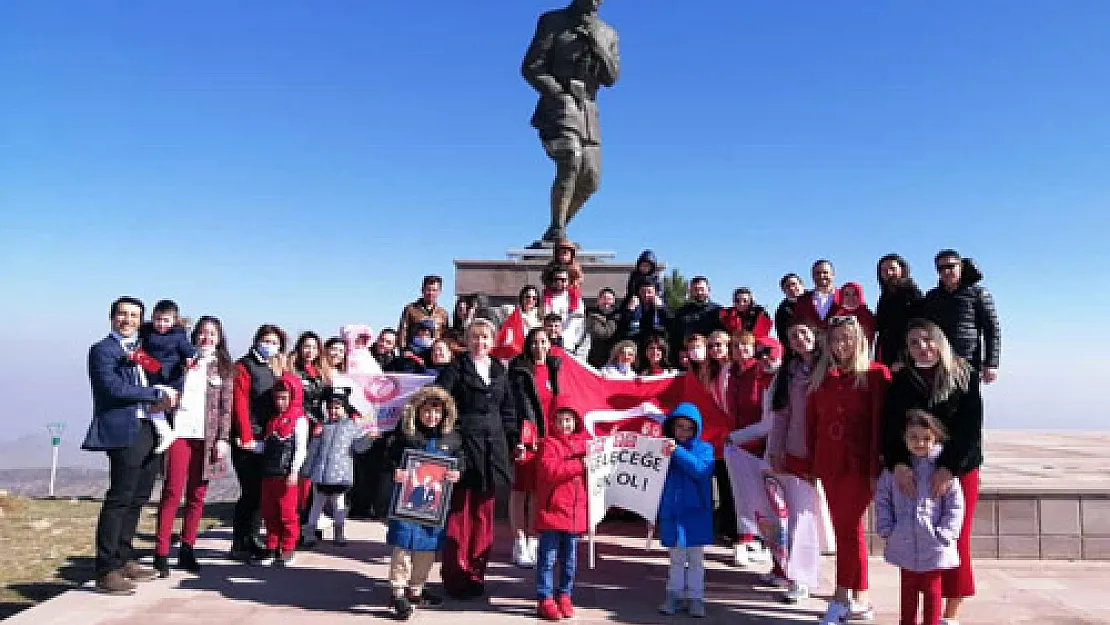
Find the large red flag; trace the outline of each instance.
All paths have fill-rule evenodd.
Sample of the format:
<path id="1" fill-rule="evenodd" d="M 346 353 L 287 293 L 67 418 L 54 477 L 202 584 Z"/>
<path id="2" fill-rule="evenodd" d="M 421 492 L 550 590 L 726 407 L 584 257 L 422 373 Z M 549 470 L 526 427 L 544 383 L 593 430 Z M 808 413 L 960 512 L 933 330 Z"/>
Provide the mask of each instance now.
<path id="1" fill-rule="evenodd" d="M 717 406 L 707 391 L 692 377 L 684 374 L 630 379 L 608 379 L 563 352 L 563 365 L 559 373 L 560 403 L 569 404 L 581 413 L 589 431 L 594 436 L 604 436 L 615 431 L 633 431 L 656 436 L 661 435 L 661 424 L 668 413 L 681 402 L 690 402 L 696 405 L 701 413 L 703 422 L 702 438 L 720 447 L 726 435 L 732 430 L 733 420 Z"/>

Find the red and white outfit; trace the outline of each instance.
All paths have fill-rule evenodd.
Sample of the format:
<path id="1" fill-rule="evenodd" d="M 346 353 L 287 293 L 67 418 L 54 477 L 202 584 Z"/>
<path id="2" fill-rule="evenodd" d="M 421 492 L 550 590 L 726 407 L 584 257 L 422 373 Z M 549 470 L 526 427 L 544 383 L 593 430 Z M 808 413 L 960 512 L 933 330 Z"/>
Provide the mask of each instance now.
<path id="1" fill-rule="evenodd" d="M 828 319 L 835 315 L 835 311 L 839 305 L 840 299 L 839 290 L 834 289 L 830 294 L 822 294 L 815 291 L 808 291 L 799 297 L 795 305 L 795 312 L 794 323 L 804 322 L 817 330 L 826 330 L 828 326 Z"/>
<path id="2" fill-rule="evenodd" d="M 284 554 L 291 554 L 295 549 L 300 532 L 299 527 L 298 500 L 300 491 L 299 482 L 289 486 L 287 477 L 263 477 L 261 487 L 261 513 L 266 529 L 266 550 L 271 551 L 279 550 Z M 265 445 L 264 441 L 272 435 L 285 439 L 291 438 L 294 451 L 289 475 L 298 475 L 306 459 L 309 434 L 309 422 L 303 411 L 303 392 L 300 380 L 290 374 L 284 374 L 275 384 L 274 389 L 288 388 L 293 396 L 289 408 L 284 412 L 269 419 L 265 427 L 262 440 L 253 442 L 254 452 L 261 453 Z"/>
<path id="3" fill-rule="evenodd" d="M 852 590 L 868 590 L 867 548 L 864 536 L 863 516 L 872 499 L 872 485 L 882 469 L 879 460 L 881 418 L 884 398 L 891 379 L 889 371 L 883 364 L 871 363 L 866 375 L 866 384 L 858 386 L 856 374 L 830 368 L 820 386 L 808 395 L 806 410 L 806 446 L 810 453 L 808 474 L 820 478 L 825 489 L 837 547 L 836 562 L 836 586 Z"/>
<path id="4" fill-rule="evenodd" d="M 563 321 L 562 337 L 564 350 L 570 354 L 584 359 L 588 351 L 589 346 L 586 335 L 584 302 L 580 292 L 577 288 L 571 287 L 560 293 L 556 293 L 549 289 L 544 289 L 542 295 L 544 316 L 553 313 L 560 315 Z"/>

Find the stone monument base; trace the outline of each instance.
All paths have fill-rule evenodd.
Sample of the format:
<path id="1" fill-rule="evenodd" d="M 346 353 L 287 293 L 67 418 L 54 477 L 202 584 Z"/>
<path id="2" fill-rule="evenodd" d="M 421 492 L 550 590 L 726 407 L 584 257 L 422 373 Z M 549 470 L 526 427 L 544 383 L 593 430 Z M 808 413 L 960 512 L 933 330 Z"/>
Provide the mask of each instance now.
<path id="1" fill-rule="evenodd" d="M 505 260 L 455 260 L 455 295 L 478 293 L 486 295 L 491 306 L 515 305 L 521 288 L 527 284 L 535 285 L 542 290 L 541 273 L 544 267 L 552 258 L 553 250 L 549 248 L 508 249 Z M 635 266 L 633 262 L 617 262 L 615 252 L 603 251 L 577 250 L 576 260 L 582 268 L 584 276 L 582 293 L 587 305 L 595 304 L 598 291 L 605 286 L 614 289 L 619 297 L 623 297 L 629 275 Z"/>

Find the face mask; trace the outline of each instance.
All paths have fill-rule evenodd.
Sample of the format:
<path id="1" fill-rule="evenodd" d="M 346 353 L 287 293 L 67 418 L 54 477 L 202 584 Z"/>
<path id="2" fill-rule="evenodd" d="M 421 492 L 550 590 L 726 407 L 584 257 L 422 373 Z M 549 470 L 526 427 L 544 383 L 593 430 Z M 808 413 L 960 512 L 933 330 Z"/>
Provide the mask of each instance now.
<path id="1" fill-rule="evenodd" d="M 704 361 L 706 358 L 706 347 L 697 347 L 692 350 L 690 355 L 690 359 L 696 361 Z"/>
<path id="2" fill-rule="evenodd" d="M 256 346 L 256 350 L 263 359 L 270 359 L 277 355 L 279 348 L 276 346 L 269 344 L 260 344 Z"/>
<path id="3" fill-rule="evenodd" d="M 421 337 L 414 337 L 412 340 L 413 344 L 416 348 L 423 349 L 427 349 L 431 347 L 433 340 L 429 338 Z"/>

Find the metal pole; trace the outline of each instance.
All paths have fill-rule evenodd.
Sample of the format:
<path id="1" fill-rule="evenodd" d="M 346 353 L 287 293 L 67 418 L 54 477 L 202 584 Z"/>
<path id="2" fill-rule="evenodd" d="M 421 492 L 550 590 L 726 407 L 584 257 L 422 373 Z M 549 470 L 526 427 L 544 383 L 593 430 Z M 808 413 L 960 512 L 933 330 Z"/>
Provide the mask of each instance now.
<path id="1" fill-rule="evenodd" d="M 55 486 L 59 452 L 59 445 L 52 445 L 52 461 L 49 485 L 49 495 L 52 499 L 55 495 Z"/>

